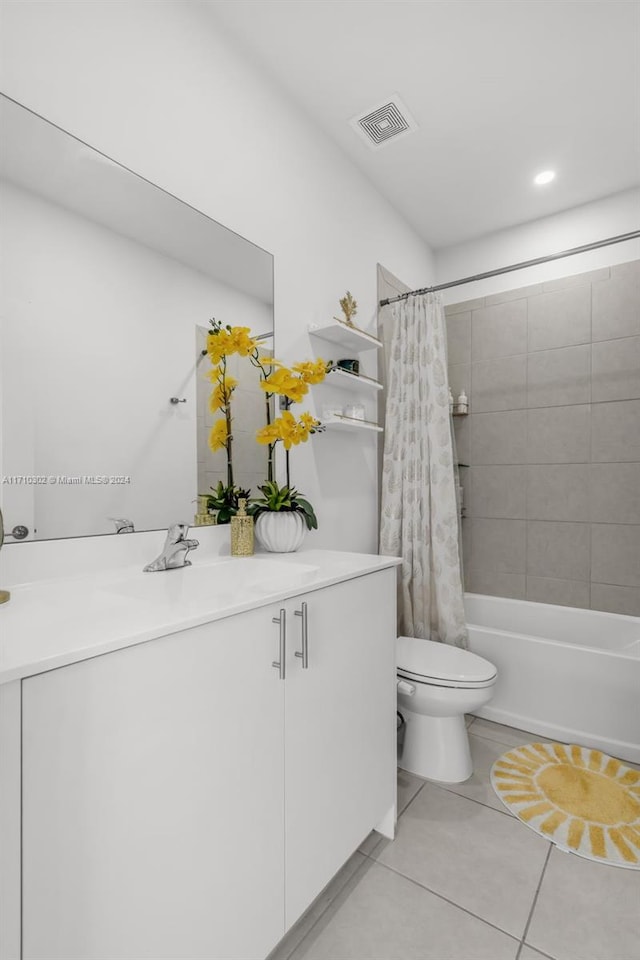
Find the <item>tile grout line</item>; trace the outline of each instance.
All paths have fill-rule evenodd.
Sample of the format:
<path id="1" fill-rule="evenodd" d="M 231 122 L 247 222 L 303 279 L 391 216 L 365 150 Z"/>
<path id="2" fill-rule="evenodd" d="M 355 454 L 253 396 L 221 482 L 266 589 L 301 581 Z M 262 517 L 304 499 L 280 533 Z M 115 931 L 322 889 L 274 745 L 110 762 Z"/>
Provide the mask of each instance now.
<path id="1" fill-rule="evenodd" d="M 423 884 L 411 877 L 404 874 L 399 870 L 379 861 L 374 861 L 377 865 L 406 880 L 418 888 L 427 892 L 441 900 L 448 903 L 458 909 L 482 923 L 494 929 L 518 943 L 519 938 L 493 923 L 474 913 L 472 911 L 442 894 Z"/>
<path id="2" fill-rule="evenodd" d="M 525 944 L 526 937 L 531 923 L 537 902 L 550 857 L 554 845 L 549 841 L 549 847 L 541 873 L 540 877 L 532 902 L 530 910 L 521 939 L 520 944 L 515 960 L 519 960 L 522 949 Z"/>
<path id="3" fill-rule="evenodd" d="M 445 791 L 460 798 L 477 804 L 482 806 L 486 809 L 491 810 L 507 817 L 511 820 L 520 820 L 518 818 L 504 809 L 500 809 L 492 806 L 489 804 L 475 798 L 467 796 L 468 795 L 458 793 L 445 787 L 442 787 Z"/>
<path id="4" fill-rule="evenodd" d="M 374 860 L 369 855 L 357 850 L 364 859 L 354 872 L 347 877 L 345 881 L 336 891 L 334 896 L 329 900 L 324 908 L 308 929 L 287 954 L 284 960 L 290 960 L 293 955 L 310 935 L 317 925 L 347 886 L 352 881 L 363 871 L 366 864 L 366 860 Z"/>
<path id="5" fill-rule="evenodd" d="M 401 813 L 398 814 L 397 821 L 403 816 L 414 801 L 417 797 L 422 791 L 425 785 L 429 781 L 423 781 L 418 789 L 403 808 Z"/>

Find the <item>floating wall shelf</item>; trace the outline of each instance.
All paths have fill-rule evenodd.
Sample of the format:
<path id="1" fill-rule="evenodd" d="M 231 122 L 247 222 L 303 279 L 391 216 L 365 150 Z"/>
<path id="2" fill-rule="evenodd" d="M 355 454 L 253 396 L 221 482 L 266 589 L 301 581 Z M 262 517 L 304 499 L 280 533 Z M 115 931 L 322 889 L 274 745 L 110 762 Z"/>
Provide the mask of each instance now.
<path id="1" fill-rule="evenodd" d="M 362 375 L 357 375 L 338 368 L 333 368 L 322 383 L 324 385 L 335 386 L 355 391 L 366 390 L 379 391 L 383 389 L 383 384 L 372 378 Z"/>
<path id="2" fill-rule="evenodd" d="M 339 321 L 335 321 L 325 325 L 309 324 L 308 331 L 312 335 L 349 351 L 360 352 L 373 349 L 378 349 L 382 347 L 382 341 L 376 337 L 357 328 L 348 325 Z"/>
<path id="3" fill-rule="evenodd" d="M 322 424 L 329 430 L 358 430 L 378 433 L 383 431 L 383 427 L 370 421 L 356 419 L 338 415 L 334 415 L 332 419 L 322 421 Z"/>

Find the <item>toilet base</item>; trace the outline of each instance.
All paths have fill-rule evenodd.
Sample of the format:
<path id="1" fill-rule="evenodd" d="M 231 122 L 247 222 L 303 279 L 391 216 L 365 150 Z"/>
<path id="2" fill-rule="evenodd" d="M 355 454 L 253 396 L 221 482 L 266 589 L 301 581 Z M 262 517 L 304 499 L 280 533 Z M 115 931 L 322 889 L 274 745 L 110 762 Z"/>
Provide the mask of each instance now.
<path id="1" fill-rule="evenodd" d="M 403 750 L 397 764 L 400 768 L 423 778 L 440 782 L 457 783 L 465 781 L 471 777 L 473 770 L 468 737 L 464 715 L 449 717 L 433 717 L 409 711 L 401 707 L 406 723 L 406 730 Z"/>

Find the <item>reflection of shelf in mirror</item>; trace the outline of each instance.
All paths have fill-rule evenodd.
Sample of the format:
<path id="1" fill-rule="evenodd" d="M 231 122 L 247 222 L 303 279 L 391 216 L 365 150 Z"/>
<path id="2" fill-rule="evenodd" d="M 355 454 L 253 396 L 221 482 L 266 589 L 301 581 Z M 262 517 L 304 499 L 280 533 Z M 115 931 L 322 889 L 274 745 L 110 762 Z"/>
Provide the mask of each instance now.
<path id="1" fill-rule="evenodd" d="M 356 391 L 360 390 L 361 388 L 378 391 L 383 389 L 383 384 L 372 378 L 362 375 L 354 374 L 339 368 L 333 368 L 322 383 L 328 385 L 334 385 L 343 388 Z"/>
<path id="2" fill-rule="evenodd" d="M 465 417 L 469 415 L 469 411 L 461 412 L 453 411 L 452 414 L 453 417 Z"/>
<path id="3" fill-rule="evenodd" d="M 382 432 L 384 428 L 370 421 L 352 418 L 336 414 L 333 418 L 322 421 L 322 425 L 329 430 L 339 429 L 348 430 L 362 430 L 372 432 Z"/>
<path id="4" fill-rule="evenodd" d="M 374 349 L 379 349 L 382 345 L 382 341 L 370 334 L 355 327 L 351 327 L 338 321 L 323 326 L 309 324 L 308 329 L 310 334 L 331 343 L 344 349 L 359 352 Z"/>

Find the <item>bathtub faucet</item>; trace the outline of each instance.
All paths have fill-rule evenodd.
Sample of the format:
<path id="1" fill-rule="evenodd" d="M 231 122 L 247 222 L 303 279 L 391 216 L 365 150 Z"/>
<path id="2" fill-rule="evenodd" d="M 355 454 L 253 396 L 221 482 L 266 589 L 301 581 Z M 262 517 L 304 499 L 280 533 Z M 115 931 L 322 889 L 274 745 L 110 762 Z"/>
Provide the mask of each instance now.
<path id="1" fill-rule="evenodd" d="M 194 539 L 186 539 L 185 535 L 189 532 L 189 525 L 185 523 L 176 523 L 169 527 L 162 552 L 156 559 L 144 567 L 144 572 L 156 572 L 191 565 L 191 561 L 186 559 L 189 551 L 199 546 L 199 541 Z"/>

